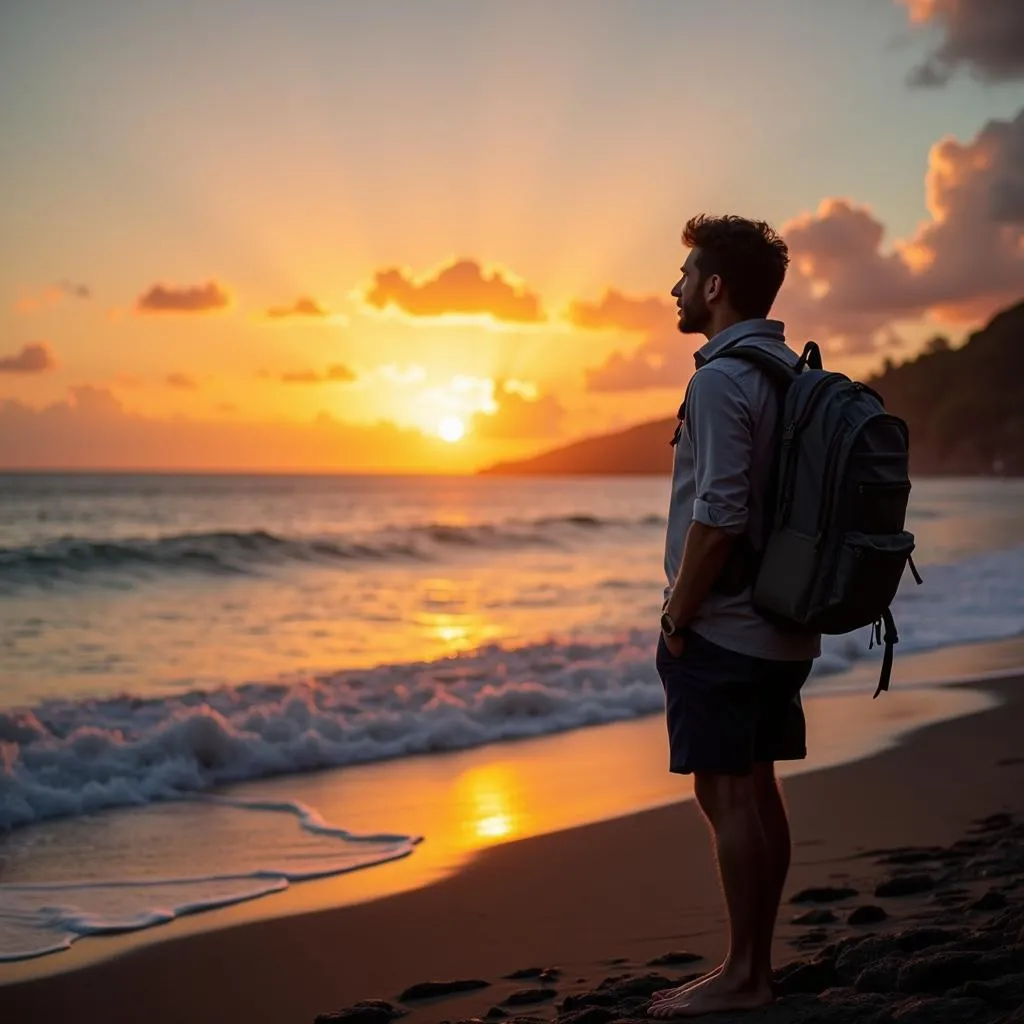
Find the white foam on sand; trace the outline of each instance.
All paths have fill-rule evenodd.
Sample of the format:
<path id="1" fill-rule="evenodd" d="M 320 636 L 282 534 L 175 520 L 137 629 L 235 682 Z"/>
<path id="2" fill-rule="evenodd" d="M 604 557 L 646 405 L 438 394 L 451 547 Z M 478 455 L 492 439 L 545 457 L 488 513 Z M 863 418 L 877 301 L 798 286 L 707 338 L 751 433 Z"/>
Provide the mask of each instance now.
<path id="1" fill-rule="evenodd" d="M 335 848 L 304 847 L 292 839 L 283 844 L 274 864 L 234 873 L 215 873 L 190 877 L 100 879 L 0 884 L 0 961 L 22 960 L 64 950 L 82 936 L 111 934 L 142 930 L 188 915 L 261 897 L 287 888 L 294 882 L 351 872 L 409 856 L 422 837 L 386 834 L 358 835 L 324 821 L 316 812 L 300 803 L 197 797 L 203 804 L 240 811 L 277 813 L 294 817 L 303 831 L 333 840 Z"/>

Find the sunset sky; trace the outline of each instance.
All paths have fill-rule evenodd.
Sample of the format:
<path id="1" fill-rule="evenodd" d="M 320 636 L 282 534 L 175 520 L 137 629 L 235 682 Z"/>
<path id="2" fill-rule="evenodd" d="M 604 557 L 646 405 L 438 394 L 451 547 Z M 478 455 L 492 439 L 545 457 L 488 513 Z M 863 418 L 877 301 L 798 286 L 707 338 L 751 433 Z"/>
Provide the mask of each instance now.
<path id="1" fill-rule="evenodd" d="M 794 262 L 776 310 L 797 349 L 809 335 L 823 342 L 829 365 L 858 375 L 909 355 L 939 329 L 957 341 L 1007 303 L 1024 298 L 1024 5 L 1018 0 L 706 0 L 372 0 L 190 0 L 161 4 L 131 0 L 38 0 L 0 5 L 0 466 L 464 471 L 606 430 L 673 414 L 692 365 L 693 340 L 677 334 L 670 291 L 683 258 L 680 227 L 695 212 L 734 212 L 771 220 L 788 239 Z"/>

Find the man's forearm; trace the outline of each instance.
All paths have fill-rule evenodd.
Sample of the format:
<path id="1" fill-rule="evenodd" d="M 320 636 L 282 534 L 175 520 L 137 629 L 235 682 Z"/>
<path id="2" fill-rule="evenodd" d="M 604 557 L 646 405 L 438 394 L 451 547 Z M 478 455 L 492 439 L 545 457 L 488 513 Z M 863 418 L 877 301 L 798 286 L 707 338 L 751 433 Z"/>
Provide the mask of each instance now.
<path id="1" fill-rule="evenodd" d="M 693 520 L 688 529 L 680 567 L 665 609 L 680 629 L 694 617 L 722 570 L 737 539 L 737 535 Z"/>

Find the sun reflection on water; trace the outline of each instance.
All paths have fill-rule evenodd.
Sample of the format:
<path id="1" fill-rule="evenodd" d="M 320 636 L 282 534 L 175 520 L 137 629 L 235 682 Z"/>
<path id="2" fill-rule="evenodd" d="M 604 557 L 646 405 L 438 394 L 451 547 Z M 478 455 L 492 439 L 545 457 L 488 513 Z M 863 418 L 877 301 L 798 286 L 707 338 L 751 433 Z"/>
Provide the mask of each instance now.
<path id="1" fill-rule="evenodd" d="M 511 838 L 524 831 L 522 787 L 513 766 L 505 761 L 474 767 L 460 775 L 456 781 L 456 800 L 461 812 L 462 828 L 466 842 L 473 847 Z"/>

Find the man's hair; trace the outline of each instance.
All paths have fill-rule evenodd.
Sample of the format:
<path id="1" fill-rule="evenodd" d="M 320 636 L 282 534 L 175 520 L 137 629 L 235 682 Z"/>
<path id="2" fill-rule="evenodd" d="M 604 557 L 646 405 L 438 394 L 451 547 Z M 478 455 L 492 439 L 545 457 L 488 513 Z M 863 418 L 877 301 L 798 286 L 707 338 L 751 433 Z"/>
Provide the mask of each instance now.
<path id="1" fill-rule="evenodd" d="M 770 225 L 763 221 L 754 221 L 734 215 L 711 217 L 703 214 L 690 218 L 682 234 L 686 247 L 699 249 L 697 264 L 702 280 L 715 273 L 722 278 L 730 304 L 736 312 L 745 318 L 761 318 L 767 316 L 782 285 L 789 262 L 788 248 L 783 240 Z"/>

